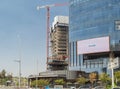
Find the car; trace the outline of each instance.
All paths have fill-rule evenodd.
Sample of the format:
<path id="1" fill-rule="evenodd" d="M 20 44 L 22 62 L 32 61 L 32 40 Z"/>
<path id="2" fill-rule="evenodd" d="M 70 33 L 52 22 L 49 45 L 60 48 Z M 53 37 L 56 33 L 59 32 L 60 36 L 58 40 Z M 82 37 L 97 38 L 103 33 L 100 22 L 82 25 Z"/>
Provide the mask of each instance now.
<path id="1" fill-rule="evenodd" d="M 116 88 L 111 88 L 114 89 L 120 89 L 120 87 L 114 87 Z"/>
<path id="2" fill-rule="evenodd" d="M 76 87 L 70 87 L 70 89 L 76 89 Z"/>
<path id="3" fill-rule="evenodd" d="M 80 86 L 79 89 L 91 89 L 91 86 L 89 85 L 83 85 L 85 86 Z"/>
<path id="4" fill-rule="evenodd" d="M 105 89 L 105 87 L 103 86 L 97 86 L 92 89 Z"/>

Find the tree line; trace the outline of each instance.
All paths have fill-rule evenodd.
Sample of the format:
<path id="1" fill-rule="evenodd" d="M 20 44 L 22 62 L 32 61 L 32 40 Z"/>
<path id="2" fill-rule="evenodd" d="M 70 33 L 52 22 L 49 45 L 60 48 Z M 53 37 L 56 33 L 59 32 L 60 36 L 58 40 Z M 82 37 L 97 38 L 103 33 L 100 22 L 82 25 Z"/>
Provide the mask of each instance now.
<path id="1" fill-rule="evenodd" d="M 3 69 L 0 73 L 0 85 L 5 85 L 9 82 L 12 82 L 12 74 L 5 72 L 7 71 Z"/>
<path id="2" fill-rule="evenodd" d="M 84 85 L 89 82 L 91 85 L 91 87 L 95 87 L 93 86 L 98 83 L 99 80 L 99 85 L 101 85 L 105 87 L 107 89 L 109 89 L 111 86 L 111 78 L 108 74 L 104 73 L 102 73 L 98 75 L 97 73 L 93 72 L 89 74 L 89 78 L 81 77 L 78 78 L 73 82 L 76 83 L 80 86 Z M 48 85 L 52 85 L 49 83 L 51 83 L 50 80 L 46 79 L 41 79 L 39 80 L 35 81 L 37 80 L 32 81 L 30 86 L 32 87 L 36 87 L 36 83 L 37 85 L 37 87 L 43 87 Z M 114 79 L 115 85 L 119 85 L 120 83 L 120 71 L 116 71 L 114 74 L 115 76 L 115 81 Z M 55 80 L 54 81 L 54 85 L 64 85 L 68 83 L 63 79 L 57 79 Z"/>

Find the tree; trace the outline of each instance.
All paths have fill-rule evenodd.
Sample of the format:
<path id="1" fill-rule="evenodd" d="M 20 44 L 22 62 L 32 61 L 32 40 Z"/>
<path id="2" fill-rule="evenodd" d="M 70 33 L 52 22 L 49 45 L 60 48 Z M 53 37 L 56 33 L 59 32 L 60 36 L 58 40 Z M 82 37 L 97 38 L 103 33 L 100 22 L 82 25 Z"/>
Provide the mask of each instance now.
<path id="1" fill-rule="evenodd" d="M 86 81 L 86 78 L 82 77 L 81 77 L 77 79 L 77 83 L 81 85 L 84 85 Z"/>
<path id="2" fill-rule="evenodd" d="M 41 79 L 39 80 L 38 81 L 38 86 L 45 86 L 49 85 L 49 80 L 45 79 Z"/>
<path id="3" fill-rule="evenodd" d="M 37 86 L 36 85 L 36 80 L 35 80 L 33 81 L 32 81 L 30 86 L 33 87 Z"/>
<path id="4" fill-rule="evenodd" d="M 3 69 L 0 73 L 0 83 L 1 85 L 5 85 L 7 81 L 12 81 L 12 74 L 10 74 L 6 75 L 7 72 Z"/>
<path id="5" fill-rule="evenodd" d="M 60 85 L 64 85 L 65 83 L 66 82 L 62 79 L 58 79 L 54 81 L 56 83 L 54 84 Z"/>
<path id="6" fill-rule="evenodd" d="M 115 80 L 116 84 L 120 84 L 120 71 L 116 71 L 115 74 Z"/>
<path id="7" fill-rule="evenodd" d="M 100 74 L 99 78 L 104 86 L 106 86 L 108 82 L 112 81 L 111 80 L 109 76 L 107 75 L 109 74 L 103 73 L 101 74 Z"/>
<path id="8" fill-rule="evenodd" d="M 89 78 L 91 83 L 92 83 L 93 86 L 94 82 L 96 82 L 96 81 L 98 77 L 96 76 L 98 76 L 97 73 L 93 72 L 89 74 Z"/>
<path id="9" fill-rule="evenodd" d="M 5 84 L 6 71 L 3 69 L 0 73 L 0 84 L 3 84 L 1 85 Z"/>
<path id="10" fill-rule="evenodd" d="M 36 86 L 36 81 L 37 83 L 38 88 L 39 87 L 43 87 L 49 85 L 49 80 L 45 79 L 39 79 L 41 80 L 36 80 L 32 81 L 31 86 L 34 87 Z"/>
<path id="11" fill-rule="evenodd" d="M 6 71 L 3 69 L 1 72 L 1 77 L 4 78 L 5 78 L 6 74 Z"/>

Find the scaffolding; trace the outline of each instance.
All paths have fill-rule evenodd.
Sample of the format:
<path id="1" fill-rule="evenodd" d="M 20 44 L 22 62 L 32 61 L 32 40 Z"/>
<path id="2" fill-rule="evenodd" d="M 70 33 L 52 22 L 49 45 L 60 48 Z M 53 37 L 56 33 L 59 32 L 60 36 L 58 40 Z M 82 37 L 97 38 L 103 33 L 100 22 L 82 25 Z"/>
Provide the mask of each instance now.
<path id="1" fill-rule="evenodd" d="M 68 69 L 65 67 L 69 64 L 66 62 L 66 58 L 68 57 L 68 17 L 66 16 L 56 16 L 54 19 L 54 20 L 51 30 L 50 34 L 51 50 L 51 55 L 52 53 L 51 57 L 48 58 L 51 59 L 48 63 L 50 71 L 51 70 L 61 70 Z"/>

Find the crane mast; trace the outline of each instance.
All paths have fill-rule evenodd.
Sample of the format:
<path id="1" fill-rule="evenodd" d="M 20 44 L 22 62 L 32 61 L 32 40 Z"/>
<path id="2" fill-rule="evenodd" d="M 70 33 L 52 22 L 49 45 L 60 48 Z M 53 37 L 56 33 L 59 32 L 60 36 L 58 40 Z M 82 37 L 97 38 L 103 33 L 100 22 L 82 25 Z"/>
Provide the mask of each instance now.
<path id="1" fill-rule="evenodd" d="M 49 34 L 50 28 L 49 30 L 50 26 L 50 8 L 53 7 L 60 6 L 64 6 L 68 4 L 69 3 L 64 3 L 60 4 L 53 4 L 40 6 L 37 6 L 37 10 L 41 9 L 46 8 L 47 11 L 46 16 L 46 21 L 47 19 L 46 24 L 46 30 L 47 34 L 46 35 L 46 54 L 47 58 L 46 56 L 47 61 L 47 65 L 48 65 L 49 55 Z"/>

